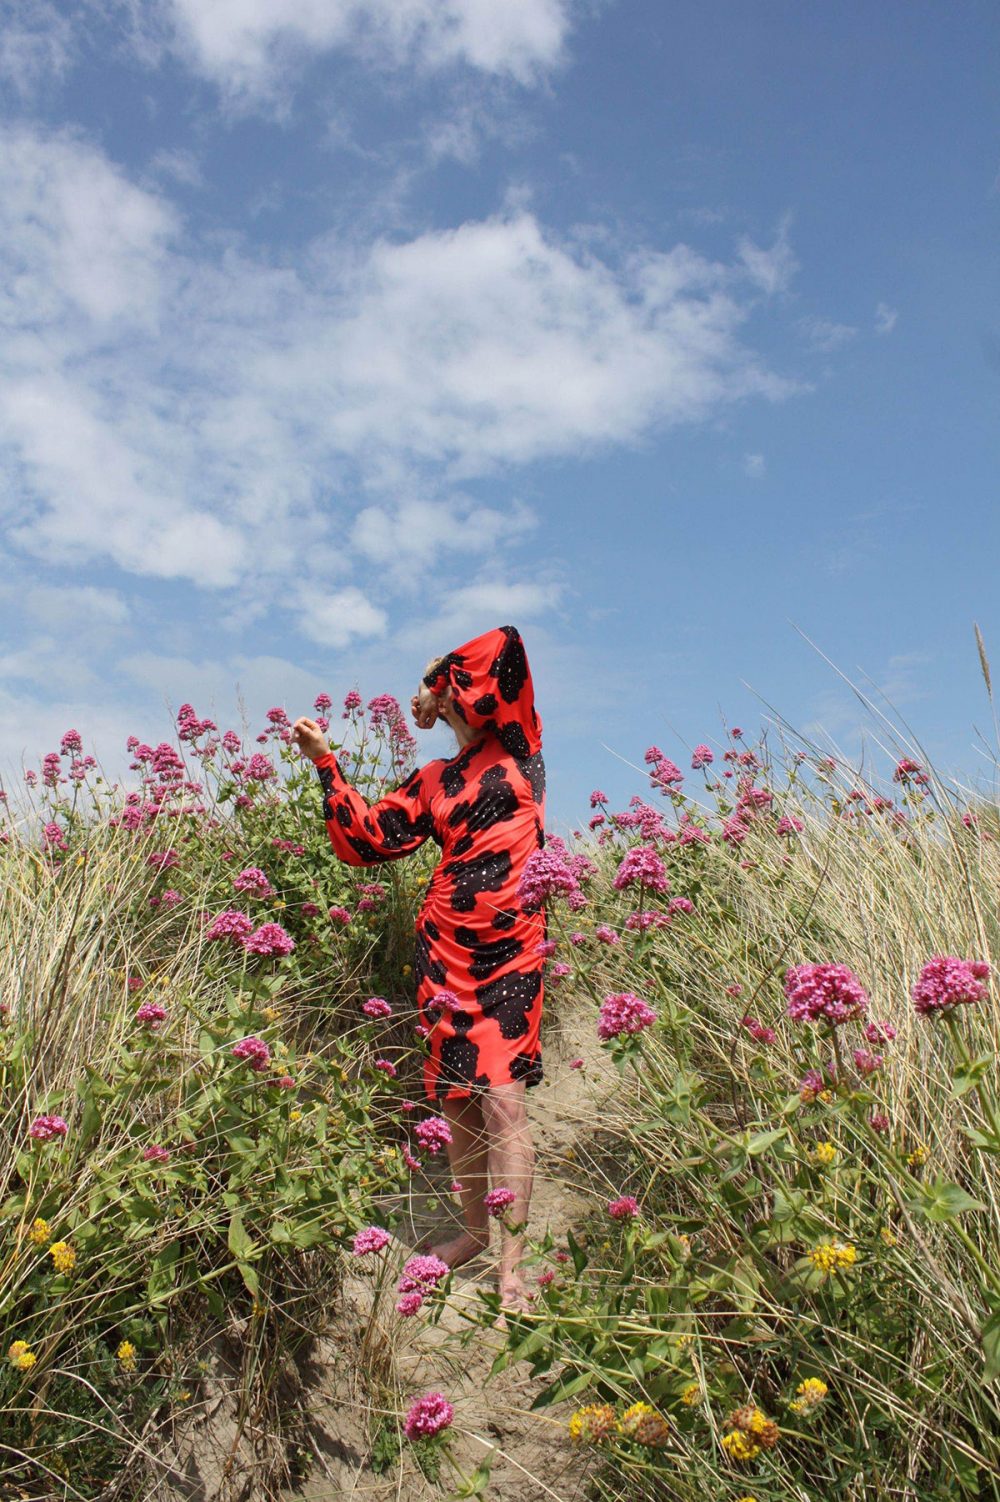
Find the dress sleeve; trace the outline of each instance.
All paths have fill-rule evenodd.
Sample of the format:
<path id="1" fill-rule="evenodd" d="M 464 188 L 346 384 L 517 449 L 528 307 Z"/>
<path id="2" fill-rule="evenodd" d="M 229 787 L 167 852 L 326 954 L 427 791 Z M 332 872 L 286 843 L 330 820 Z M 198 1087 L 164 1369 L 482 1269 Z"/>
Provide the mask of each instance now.
<path id="1" fill-rule="evenodd" d="M 540 751 L 542 723 L 535 708 L 532 678 L 521 636 L 515 626 L 507 625 L 490 630 L 442 658 L 422 681 L 434 692 L 439 693 L 450 683 L 457 712 L 471 727 L 493 730 L 508 753 L 518 758 L 528 758 Z"/>
<path id="2" fill-rule="evenodd" d="M 323 792 L 323 815 L 332 847 L 340 859 L 354 866 L 376 865 L 408 855 L 420 847 L 434 831 L 434 823 L 425 789 L 424 769 L 417 769 L 398 787 L 377 802 L 370 804 L 345 779 L 333 753 L 329 752 L 315 761 Z"/>

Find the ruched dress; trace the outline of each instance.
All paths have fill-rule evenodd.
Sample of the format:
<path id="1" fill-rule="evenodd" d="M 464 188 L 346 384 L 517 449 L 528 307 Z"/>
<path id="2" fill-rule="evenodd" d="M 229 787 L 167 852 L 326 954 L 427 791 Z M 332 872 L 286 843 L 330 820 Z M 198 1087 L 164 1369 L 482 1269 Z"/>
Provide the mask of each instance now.
<path id="1" fill-rule="evenodd" d="M 430 837 L 442 850 L 416 922 L 414 969 L 418 1015 L 427 1043 L 423 1084 L 428 1100 L 457 1099 L 512 1081 L 535 1085 L 543 1079 L 539 1034 L 544 991 L 540 943 L 546 936 L 545 910 L 522 902 L 516 893 L 528 856 L 544 845 L 545 770 L 541 747 L 541 721 L 535 709 L 531 674 L 520 633 L 510 625 L 492 629 L 445 656 L 424 683 L 438 694 L 450 683 L 456 712 L 479 734 L 455 756 L 426 763 L 380 800 L 370 804 L 346 781 L 332 752 L 315 761 L 323 789 L 323 814 L 333 851 L 350 865 L 373 866 L 411 854 Z M 443 991 L 450 994 L 439 1007 L 434 998 Z"/>

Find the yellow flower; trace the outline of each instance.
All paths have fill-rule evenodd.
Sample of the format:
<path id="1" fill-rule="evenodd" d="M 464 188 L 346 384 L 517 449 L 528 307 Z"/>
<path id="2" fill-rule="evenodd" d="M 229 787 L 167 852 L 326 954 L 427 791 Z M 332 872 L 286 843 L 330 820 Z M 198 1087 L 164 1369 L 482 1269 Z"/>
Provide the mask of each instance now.
<path id="1" fill-rule="evenodd" d="M 50 1236 L 50 1224 L 42 1218 L 36 1218 L 33 1223 L 28 1233 L 28 1239 L 34 1245 L 40 1247 L 45 1245 Z"/>
<path id="2" fill-rule="evenodd" d="M 886 1247 L 892 1248 L 898 1244 L 898 1238 L 891 1228 L 887 1227 L 881 1227 L 879 1234 L 881 1239 Z"/>
<path id="3" fill-rule="evenodd" d="M 284 909 L 286 905 L 285 901 L 278 899 L 274 899 L 271 905 L 275 908 L 280 909 Z"/>
<path id="4" fill-rule="evenodd" d="M 833 1098 L 833 1092 L 829 1089 L 824 1089 L 819 1092 L 816 1098 L 820 1101 L 826 1104 L 831 1102 Z"/>
<path id="5" fill-rule="evenodd" d="M 624 1413 L 619 1426 L 622 1433 L 636 1442 L 650 1449 L 659 1449 L 666 1445 L 670 1431 L 666 1419 L 647 1403 L 639 1401 L 630 1406 Z"/>
<path id="6" fill-rule="evenodd" d="M 829 1389 L 825 1382 L 817 1378 L 807 1378 L 796 1387 L 797 1398 L 789 1405 L 794 1412 L 808 1412 L 817 1407 L 826 1397 Z"/>
<path id="7" fill-rule="evenodd" d="M 176 1401 L 179 1403 L 185 1403 L 189 1401 L 191 1397 L 190 1391 L 186 1390 L 182 1390 L 176 1394 Z"/>
<path id="8" fill-rule="evenodd" d="M 757 1502 L 757 1499 L 751 1496 L 745 1496 L 738 1499 L 737 1498 L 737 1502 Z"/>
<path id="9" fill-rule="evenodd" d="M 695 1406 L 701 1402 L 701 1388 L 699 1382 L 691 1382 L 685 1386 L 681 1395 L 681 1399 L 684 1404 L 688 1406 Z"/>
<path id="10" fill-rule="evenodd" d="M 568 1426 L 570 1437 L 574 1442 L 599 1444 L 614 1434 L 618 1427 L 618 1421 L 613 1407 L 608 1404 L 589 1404 L 580 1408 L 571 1416 Z"/>
<path id="11" fill-rule="evenodd" d="M 925 1144 L 919 1144 L 907 1157 L 906 1161 L 908 1166 L 912 1169 L 920 1168 L 926 1162 L 930 1155 L 930 1148 Z"/>
<path id="12" fill-rule="evenodd" d="M 416 883 L 415 883 L 417 887 L 422 887 L 426 885 L 428 880 L 426 876 L 421 876 L 416 879 Z"/>
<path id="13" fill-rule="evenodd" d="M 410 964 L 405 964 L 402 968 L 402 973 L 404 977 L 409 976 L 412 972 L 412 968 Z"/>
<path id="14" fill-rule="evenodd" d="M 292 1122 L 296 1122 L 302 1119 L 302 1112 L 298 1109 L 292 1109 L 289 1114 L 289 1120 Z"/>
<path id="15" fill-rule="evenodd" d="M 268 1006 L 263 1009 L 262 1015 L 268 1023 L 275 1023 L 281 1018 L 281 1011 L 278 1007 Z"/>
<path id="16" fill-rule="evenodd" d="M 853 1266 L 857 1260 L 856 1248 L 852 1245 L 833 1240 L 819 1244 L 807 1253 L 809 1259 L 818 1270 L 825 1274 L 838 1270 L 844 1270 Z"/>
<path id="17" fill-rule="evenodd" d="M 255 1299 L 252 1305 L 252 1316 L 257 1319 L 264 1318 L 267 1312 L 267 1306 L 262 1302 Z"/>
<path id="18" fill-rule="evenodd" d="M 721 1442 L 722 1447 L 730 1459 L 742 1462 L 750 1462 L 760 1454 L 761 1446 L 739 1429 L 723 1435 Z"/>
<path id="19" fill-rule="evenodd" d="M 22 1340 L 16 1340 L 10 1346 L 8 1352 L 8 1360 L 18 1371 L 29 1371 L 36 1363 L 37 1357 L 30 1349 L 29 1342 Z"/>
<path id="20" fill-rule="evenodd" d="M 123 1370 L 130 1373 L 136 1371 L 136 1348 L 129 1340 L 122 1340 L 116 1352 L 116 1356 Z"/>
<path id="21" fill-rule="evenodd" d="M 828 1140 L 816 1144 L 813 1152 L 814 1160 L 824 1166 L 829 1166 L 836 1160 L 838 1150 L 836 1145 Z"/>
<path id="22" fill-rule="evenodd" d="M 72 1271 L 76 1263 L 76 1251 L 64 1241 L 54 1242 L 47 1250 L 52 1257 L 55 1270 L 60 1273 L 67 1273 Z"/>

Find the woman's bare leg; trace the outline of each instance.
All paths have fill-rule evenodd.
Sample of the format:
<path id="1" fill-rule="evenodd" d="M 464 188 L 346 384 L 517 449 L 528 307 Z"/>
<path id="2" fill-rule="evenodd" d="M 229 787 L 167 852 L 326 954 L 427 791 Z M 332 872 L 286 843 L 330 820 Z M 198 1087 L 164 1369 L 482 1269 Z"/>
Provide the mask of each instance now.
<path id="1" fill-rule="evenodd" d="M 493 1087 L 484 1095 L 482 1105 L 488 1148 L 488 1167 L 493 1188 L 509 1188 L 515 1197 L 504 1217 L 505 1221 L 523 1227 L 527 1224 L 534 1168 L 534 1152 L 526 1109 L 524 1083 L 517 1082 Z M 526 1244 L 525 1229 L 513 1232 L 503 1227 L 498 1284 L 502 1302 L 510 1308 L 530 1309 L 530 1299 L 520 1267 Z"/>
<path id="2" fill-rule="evenodd" d="M 466 1228 L 454 1238 L 433 1245 L 431 1250 L 451 1267 L 457 1267 L 487 1248 L 490 1237 L 489 1219 L 484 1200 L 487 1189 L 487 1144 L 482 1107 L 478 1098 L 466 1098 L 441 1101 L 442 1111 L 451 1129 L 452 1139 L 448 1146 L 448 1157 L 453 1176 L 462 1186 L 459 1196 Z"/>

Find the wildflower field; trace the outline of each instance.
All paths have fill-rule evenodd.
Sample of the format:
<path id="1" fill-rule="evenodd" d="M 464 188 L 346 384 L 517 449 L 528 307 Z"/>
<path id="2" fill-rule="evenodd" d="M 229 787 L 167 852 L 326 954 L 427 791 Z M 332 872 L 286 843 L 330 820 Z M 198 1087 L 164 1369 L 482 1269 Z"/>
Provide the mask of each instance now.
<path id="1" fill-rule="evenodd" d="M 259 733 L 224 732 L 183 705 L 172 744 L 132 742 L 131 790 L 106 782 L 75 729 L 0 800 L 0 1494 L 4 1499 L 180 1497 L 176 1437 L 205 1399 L 213 1342 L 228 1338 L 238 1434 L 251 1436 L 259 1470 L 229 1494 L 224 1466 L 218 1496 L 327 1497 L 308 1441 L 309 1385 L 289 1375 L 359 1271 L 389 1286 L 396 1324 L 345 1352 L 370 1417 L 358 1467 L 390 1496 L 587 1496 L 600 1502 L 1000 1498 L 1000 1090 L 997 1077 L 1000 819 L 989 801 L 962 799 L 908 747 L 874 780 L 777 731 L 753 743 L 739 728 L 674 760 L 652 745 L 636 769 L 636 796 L 616 810 L 597 788 L 571 841 L 551 836 L 526 873 L 524 899 L 549 908 L 544 1044 L 572 1020 L 591 1048 L 564 1066 L 590 1110 L 589 1128 L 551 1170 L 572 1190 L 572 1220 L 530 1226 L 532 1311 L 497 1326 L 499 1300 L 487 1278 L 460 1303 L 451 1369 L 490 1340 L 490 1380 L 521 1372 L 544 1446 L 566 1453 L 567 1484 L 494 1490 L 499 1447 L 461 1450 L 462 1406 L 444 1375 L 404 1392 L 392 1381 L 393 1341 L 418 1324 L 444 1322 L 459 1277 L 408 1244 L 408 1206 L 444 1158 L 446 1126 L 422 1100 L 411 965 L 413 924 L 434 850 L 375 868 L 346 868 L 330 854 L 314 770 L 291 748 L 288 715 L 274 708 Z M 341 712 L 319 697 L 345 773 L 372 800 L 412 767 L 415 748 L 395 701 L 350 694 Z M 490 1211 L 506 1214 L 503 1186 L 495 1186 Z"/>

